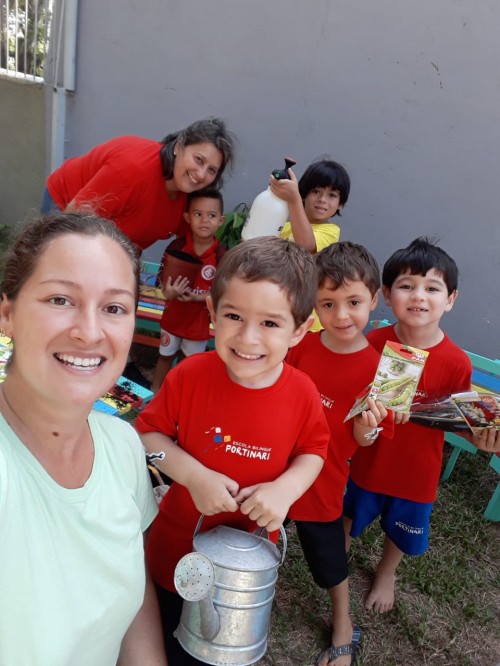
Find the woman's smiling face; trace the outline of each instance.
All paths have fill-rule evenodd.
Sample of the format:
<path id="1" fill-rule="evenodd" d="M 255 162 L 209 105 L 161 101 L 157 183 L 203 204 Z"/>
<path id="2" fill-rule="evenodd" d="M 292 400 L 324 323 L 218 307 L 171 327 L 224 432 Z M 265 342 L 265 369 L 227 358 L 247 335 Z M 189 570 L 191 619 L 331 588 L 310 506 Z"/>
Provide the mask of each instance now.
<path id="1" fill-rule="evenodd" d="M 117 242 L 103 235 L 89 236 L 74 233 L 57 236 L 49 242 L 38 259 L 34 272 L 25 282 L 14 300 L 9 300 L 4 294 L 1 305 L 2 325 L 8 335 L 14 339 L 14 352 L 5 384 L 15 384 L 27 399 L 58 403 L 61 407 L 70 403 L 91 407 L 94 401 L 107 391 L 120 375 L 125 365 L 133 334 L 135 319 L 135 280 L 130 258 Z"/>
<path id="2" fill-rule="evenodd" d="M 174 150 L 175 158 L 173 171 L 172 184 L 173 189 L 179 191 L 187 193 L 199 190 L 208 186 L 214 182 L 218 175 L 223 163 L 223 156 L 219 149 L 209 142 L 204 143 L 198 143 L 185 146 L 177 144 Z"/>

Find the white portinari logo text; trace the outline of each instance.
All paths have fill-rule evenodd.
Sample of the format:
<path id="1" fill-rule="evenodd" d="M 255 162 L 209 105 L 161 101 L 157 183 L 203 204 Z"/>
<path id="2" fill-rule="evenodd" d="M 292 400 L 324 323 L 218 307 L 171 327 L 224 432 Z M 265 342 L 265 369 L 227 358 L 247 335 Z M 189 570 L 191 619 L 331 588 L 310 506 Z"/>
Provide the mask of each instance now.
<path id="1" fill-rule="evenodd" d="M 396 521 L 395 525 L 404 531 L 410 534 L 415 534 L 419 535 L 423 534 L 425 528 L 421 527 L 416 527 L 408 525 L 400 521 Z"/>
<path id="2" fill-rule="evenodd" d="M 271 451 L 271 447 L 266 447 L 248 444 L 234 440 L 230 434 L 224 434 L 220 426 L 215 426 L 205 431 L 205 435 L 209 435 L 209 441 L 207 446 L 204 450 L 205 453 L 209 453 L 215 450 L 219 450 L 223 447 L 225 453 L 251 459 L 257 459 L 265 461 L 270 460 Z"/>
<path id="3" fill-rule="evenodd" d="M 321 401 L 324 407 L 328 409 L 332 409 L 334 403 L 333 399 L 328 397 L 321 393 L 320 394 Z"/>
<path id="4" fill-rule="evenodd" d="M 250 445 L 235 441 L 230 444 L 226 444 L 225 451 L 228 453 L 252 459 L 269 460 L 270 458 L 271 448 Z"/>

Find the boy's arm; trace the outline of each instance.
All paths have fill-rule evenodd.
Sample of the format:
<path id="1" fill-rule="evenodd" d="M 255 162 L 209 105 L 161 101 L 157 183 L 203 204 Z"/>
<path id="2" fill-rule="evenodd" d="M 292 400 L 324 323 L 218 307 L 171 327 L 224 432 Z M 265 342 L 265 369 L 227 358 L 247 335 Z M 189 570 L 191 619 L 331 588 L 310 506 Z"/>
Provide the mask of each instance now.
<path id="1" fill-rule="evenodd" d="M 147 456 L 155 456 L 153 462 L 160 471 L 187 488 L 198 511 L 206 515 L 213 515 L 224 511 L 233 512 L 238 509 L 238 505 L 234 498 L 238 494 L 239 486 L 235 481 L 224 475 L 214 471 L 206 467 L 190 454 L 176 444 L 172 438 L 158 432 L 150 432 L 140 434 Z"/>
<path id="2" fill-rule="evenodd" d="M 312 484 L 320 472 L 324 463 L 323 458 L 315 454 L 301 454 L 293 458 L 288 468 L 274 481 L 251 486 L 240 490 L 235 499 L 240 505 L 241 512 L 257 523 L 261 527 L 265 527 L 269 533 L 280 527 L 285 519 L 291 505 L 304 494 Z"/>
<path id="3" fill-rule="evenodd" d="M 353 418 L 353 436 L 359 446 L 369 446 L 373 444 L 378 437 L 379 432 L 378 427 L 379 423 L 387 417 L 388 411 L 381 402 L 368 398 L 367 402 L 368 408 Z"/>
<path id="4" fill-rule="evenodd" d="M 290 176 L 291 180 L 283 179 L 277 179 L 271 176 L 269 183 L 271 191 L 277 196 L 287 202 L 289 213 L 289 219 L 295 243 L 312 253 L 315 253 L 317 249 L 315 236 L 310 223 L 305 213 L 304 206 L 299 191 L 297 178 L 290 168 L 288 172 Z"/>
<path id="5" fill-rule="evenodd" d="M 377 428 L 381 422 L 386 421 L 383 425 L 388 431 L 390 439 L 393 435 L 393 426 L 408 423 L 410 415 L 408 413 L 396 412 L 391 410 L 387 410 L 381 402 L 369 398 L 367 401 L 368 409 L 353 418 L 353 436 L 359 446 L 369 446 L 373 444 L 378 437 L 379 432 L 384 428 Z M 391 411 L 391 416 L 388 415 Z"/>

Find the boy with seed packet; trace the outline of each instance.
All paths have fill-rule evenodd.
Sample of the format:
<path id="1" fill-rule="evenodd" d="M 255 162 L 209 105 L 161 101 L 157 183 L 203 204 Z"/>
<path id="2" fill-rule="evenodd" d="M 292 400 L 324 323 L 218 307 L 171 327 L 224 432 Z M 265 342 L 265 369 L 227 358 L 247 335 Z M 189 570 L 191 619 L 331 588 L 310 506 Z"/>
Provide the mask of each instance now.
<path id="1" fill-rule="evenodd" d="M 348 568 L 342 514 L 343 495 L 349 472 L 348 461 L 358 448 L 369 444 L 379 436 L 377 427 L 383 418 L 385 431 L 392 431 L 392 423 L 383 405 L 370 399 L 367 411 L 363 411 L 352 420 L 344 421 L 355 399 L 373 379 L 381 356 L 368 343 L 363 333 L 371 312 L 376 307 L 380 285 L 379 269 L 376 260 L 364 247 L 348 242 L 341 242 L 329 246 L 315 255 L 317 270 L 316 310 L 323 328 L 320 332 L 308 333 L 300 343 L 288 353 L 287 362 L 309 375 L 318 387 L 331 434 L 327 458 L 323 468 L 313 485 L 290 509 L 289 517 L 295 520 L 298 536 L 315 583 L 328 591 L 332 605 L 332 629 L 331 644 L 317 656 L 316 663 L 320 666 L 349 666 L 354 660 L 361 636 L 360 628 L 352 625 L 349 612 Z"/>
<path id="2" fill-rule="evenodd" d="M 344 518 L 347 544 L 379 516 L 385 535 L 383 553 L 377 567 L 373 584 L 365 603 L 366 608 L 382 613 L 393 609 L 396 570 L 404 554 L 419 555 L 427 549 L 430 516 L 436 496 L 442 463 L 444 432 L 411 423 L 395 426 L 394 436 L 388 439 L 383 431 L 371 446 L 360 448 L 353 457 L 350 468 L 350 477 L 344 502 Z M 469 358 L 440 328 L 441 316 L 452 309 L 457 296 L 458 271 L 455 261 L 443 250 L 424 238 L 417 238 L 407 247 L 396 251 L 384 265 L 382 279 L 385 302 L 392 308 L 398 323 L 372 331 L 368 335 L 369 342 L 381 353 L 387 340 L 427 351 L 428 355 L 417 387 L 416 400 L 422 400 L 469 390 L 471 385 L 471 364 Z M 500 451 L 500 433 L 494 429 L 486 430 L 480 435 L 467 435 L 467 439 L 480 449 L 491 452 Z"/>
<path id="3" fill-rule="evenodd" d="M 171 370 L 157 395 L 137 418 L 136 425 L 148 453 L 155 455 L 157 468 L 174 480 L 163 500 L 157 519 L 153 522 L 146 547 L 146 557 L 157 589 L 169 662 L 177 666 L 189 666 L 201 663 L 186 653 L 173 635 L 181 614 L 182 600 L 175 590 L 173 575 L 177 562 L 192 549 L 193 534 L 201 512 L 205 515 L 203 530 L 222 524 L 252 531 L 259 525 L 271 532 L 279 528 L 293 503 L 306 491 L 320 471 L 327 451 L 329 431 L 317 390 L 310 378 L 283 362 L 288 349 L 298 344 L 311 325 L 316 288 L 316 273 L 313 257 L 301 247 L 275 237 L 262 237 L 239 244 L 226 253 L 217 270 L 207 302 L 215 329 L 215 351 L 193 355 Z"/>

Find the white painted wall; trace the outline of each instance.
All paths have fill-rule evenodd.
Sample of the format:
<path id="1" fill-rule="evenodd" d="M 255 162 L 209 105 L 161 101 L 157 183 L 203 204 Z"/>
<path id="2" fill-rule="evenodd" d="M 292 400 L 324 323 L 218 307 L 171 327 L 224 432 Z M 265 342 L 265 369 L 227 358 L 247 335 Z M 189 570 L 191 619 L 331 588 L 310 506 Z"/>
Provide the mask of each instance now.
<path id="1" fill-rule="evenodd" d="M 422 234 L 436 235 L 461 269 L 460 298 L 442 324 L 459 345 L 499 358 L 500 301 L 497 291 L 500 275 L 500 227 L 498 219 L 500 144 L 500 97 L 498 32 L 500 5 L 496 0 L 263 0 L 244 2 L 237 0 L 86 0 L 80 2 L 77 56 L 77 90 L 68 107 L 66 157 L 78 154 L 115 135 L 133 133 L 156 138 L 207 115 L 222 115 L 241 140 L 236 171 L 225 187 L 226 209 L 252 198 L 265 187 L 270 170 L 281 165 L 284 154 L 295 156 L 299 176 L 310 161 L 326 153 L 344 164 L 353 178 L 351 196 L 341 220 L 342 239 L 364 243 L 382 263 L 396 249 Z M 155 259 L 161 250 L 155 246 L 148 256 Z M 389 315 L 387 308 L 379 308 L 379 316 Z"/>

